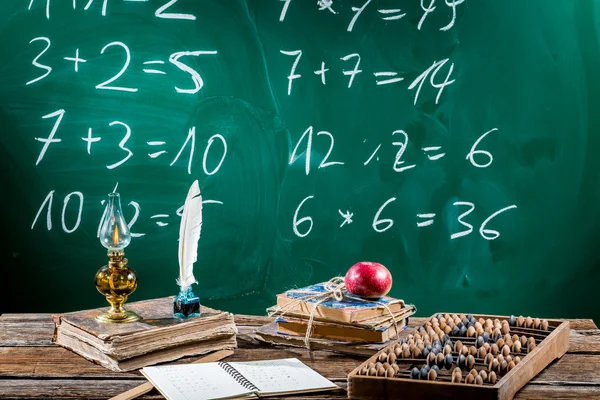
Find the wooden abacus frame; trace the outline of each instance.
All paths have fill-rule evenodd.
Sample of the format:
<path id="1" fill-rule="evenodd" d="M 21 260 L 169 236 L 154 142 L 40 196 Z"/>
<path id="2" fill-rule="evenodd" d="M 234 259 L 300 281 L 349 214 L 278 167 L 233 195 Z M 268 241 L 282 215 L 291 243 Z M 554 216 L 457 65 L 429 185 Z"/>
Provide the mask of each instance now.
<path id="1" fill-rule="evenodd" d="M 352 371 L 348 376 L 348 397 L 356 399 L 434 399 L 455 398 L 485 400 L 508 400 L 513 398 L 517 391 L 521 388 L 554 360 L 565 354 L 569 345 L 569 321 L 547 319 L 550 328 L 547 332 L 540 329 L 526 328 L 548 335 L 529 353 L 522 354 L 522 360 L 514 368 L 497 380 L 494 385 L 489 384 L 479 385 L 441 381 L 433 381 L 421 380 L 399 377 L 384 377 L 359 375 L 360 370 L 371 362 L 376 363 L 381 353 L 393 351 L 394 346 L 399 340 L 394 341 L 371 357 Z M 426 363 L 426 359 L 397 359 L 396 363 L 420 366 Z M 508 316 L 473 314 L 474 318 L 509 320 Z M 401 338 L 415 332 L 414 328 L 402 331 Z M 427 319 L 430 320 L 441 313 L 436 313 Z M 464 338 L 450 337 L 454 340 L 464 340 Z M 515 327 L 511 327 L 510 334 Z"/>

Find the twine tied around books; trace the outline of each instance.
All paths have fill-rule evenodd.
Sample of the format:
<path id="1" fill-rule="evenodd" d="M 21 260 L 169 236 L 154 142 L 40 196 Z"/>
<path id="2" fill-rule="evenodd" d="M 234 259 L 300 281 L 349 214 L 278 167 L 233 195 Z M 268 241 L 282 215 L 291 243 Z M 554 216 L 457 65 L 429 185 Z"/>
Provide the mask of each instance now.
<path id="1" fill-rule="evenodd" d="M 345 298 L 363 302 L 372 302 L 384 308 L 390 316 L 394 324 L 395 330 L 395 338 L 399 338 L 399 332 L 398 323 L 394 315 L 387 304 L 377 301 L 362 298 L 347 292 L 343 277 L 337 276 L 324 283 L 325 292 L 315 294 L 314 292 L 300 289 L 286 291 L 290 293 L 298 294 L 302 295 L 284 306 L 275 306 L 269 316 L 274 316 L 283 317 L 287 312 L 291 310 L 301 302 L 316 300 L 310 313 L 305 336 L 304 343 L 307 349 L 311 351 L 310 342 L 310 338 L 312 334 L 314 318 L 317 307 L 322 303 L 333 298 L 337 301 L 341 301 Z"/>

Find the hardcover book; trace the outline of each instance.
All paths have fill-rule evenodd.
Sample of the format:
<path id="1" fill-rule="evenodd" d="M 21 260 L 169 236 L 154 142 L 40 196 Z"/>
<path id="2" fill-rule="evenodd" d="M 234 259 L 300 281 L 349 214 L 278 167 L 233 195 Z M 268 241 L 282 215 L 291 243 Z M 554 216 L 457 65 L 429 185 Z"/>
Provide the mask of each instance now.
<path id="1" fill-rule="evenodd" d="M 127 308 L 141 316 L 142 320 L 131 323 L 110 323 L 98 322 L 95 317 L 103 308 L 73 312 L 52 316 L 55 325 L 53 342 L 77 353 L 89 360 L 115 371 L 127 371 L 162 362 L 174 360 L 185 356 L 198 355 L 224 349 L 234 349 L 237 345 L 236 338 L 237 330 L 231 313 L 216 310 L 202 306 L 201 317 L 186 319 L 173 318 L 173 297 L 157 299 L 128 303 Z"/>
<path id="2" fill-rule="evenodd" d="M 315 318 L 328 321 L 354 324 L 375 317 L 389 315 L 388 310 L 382 305 L 386 305 L 392 313 L 396 314 L 406 307 L 404 301 L 386 296 L 374 300 L 362 299 L 357 299 L 346 291 L 343 292 L 344 297 L 341 301 L 331 298 L 321 303 L 316 307 L 315 314 Z M 307 315 L 310 315 L 314 307 L 314 304 L 320 300 L 316 298 L 304 300 L 303 299 L 311 296 L 326 293 L 325 283 L 320 283 L 299 289 L 289 290 L 281 294 L 277 295 L 277 307 L 284 308 L 286 314 L 292 311 Z"/>

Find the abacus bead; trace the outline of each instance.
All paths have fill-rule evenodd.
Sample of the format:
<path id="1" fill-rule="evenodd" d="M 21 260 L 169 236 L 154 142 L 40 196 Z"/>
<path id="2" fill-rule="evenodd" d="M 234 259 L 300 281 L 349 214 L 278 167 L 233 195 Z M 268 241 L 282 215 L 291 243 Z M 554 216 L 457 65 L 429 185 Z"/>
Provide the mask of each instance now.
<path id="1" fill-rule="evenodd" d="M 520 339 L 518 335 L 517 334 L 513 334 L 511 338 L 512 342 L 520 341 Z"/>
<path id="2" fill-rule="evenodd" d="M 478 348 L 482 347 L 485 342 L 482 336 L 478 336 L 476 342 L 476 348 Z"/>
<path id="3" fill-rule="evenodd" d="M 527 337 L 524 335 L 523 334 L 520 338 L 520 342 L 522 347 L 525 347 L 527 344 Z"/>
<path id="4" fill-rule="evenodd" d="M 390 353 L 388 356 L 388 360 L 387 360 L 389 364 L 392 364 L 396 362 L 397 358 L 398 357 L 394 354 L 396 353 Z"/>
<path id="5" fill-rule="evenodd" d="M 381 366 L 377 371 L 377 376 L 381 376 L 382 377 L 386 375 L 386 370 Z"/>
<path id="6" fill-rule="evenodd" d="M 513 361 L 514 361 L 515 365 L 518 365 L 521 361 L 520 357 L 518 356 L 516 357 L 515 357 Z"/>
<path id="7" fill-rule="evenodd" d="M 486 371 L 485 370 L 480 370 L 479 372 L 479 376 L 484 380 L 482 381 L 487 381 L 488 375 Z"/>
<path id="8" fill-rule="evenodd" d="M 513 353 L 520 353 L 521 351 L 521 342 L 519 341 L 517 341 L 513 343 L 512 350 Z"/>
<path id="9" fill-rule="evenodd" d="M 477 357 L 483 359 L 484 359 L 487 354 L 487 353 L 484 347 L 482 347 L 478 349 L 478 352 Z"/>
<path id="10" fill-rule="evenodd" d="M 536 344 L 534 343 L 529 343 L 527 347 L 527 352 L 530 353 L 536 346 Z"/>
<path id="11" fill-rule="evenodd" d="M 508 362 L 506 363 L 510 363 L 513 359 L 511 355 L 508 356 L 504 359 Z"/>
<path id="12" fill-rule="evenodd" d="M 461 354 L 462 354 L 466 357 L 469 353 L 469 349 L 467 345 L 463 346 L 461 350 Z"/>
<path id="13" fill-rule="evenodd" d="M 399 370 L 399 366 L 397 364 L 393 364 L 391 366 L 394 370 L 396 374 Z"/>
<path id="14" fill-rule="evenodd" d="M 368 375 L 368 372 L 369 370 L 366 366 L 362 368 L 359 372 L 360 375 Z"/>
<path id="15" fill-rule="evenodd" d="M 442 368 L 444 365 L 444 355 L 441 353 L 440 352 L 437 356 L 436 361 L 436 365 L 440 368 Z"/>
<path id="16" fill-rule="evenodd" d="M 478 376 L 478 373 L 476 369 L 472 368 L 469 373 L 470 375 L 474 375 L 472 376 L 474 377 Z"/>
<path id="17" fill-rule="evenodd" d="M 486 353 L 489 352 L 489 351 L 491 347 L 491 345 L 490 344 L 486 342 L 482 347 L 483 348 L 486 350 Z"/>
<path id="18" fill-rule="evenodd" d="M 420 375 L 420 370 L 416 367 L 414 367 L 411 372 L 411 376 L 410 374 L 411 379 L 419 379 Z"/>
<path id="19" fill-rule="evenodd" d="M 499 363 L 497 359 L 494 359 L 488 366 L 488 370 L 491 371 L 497 371 L 499 366 Z"/>
<path id="20" fill-rule="evenodd" d="M 446 334 L 445 333 L 442 337 L 442 338 L 441 342 L 444 343 L 445 343 L 450 340 L 450 337 Z"/>
<path id="21" fill-rule="evenodd" d="M 512 370 L 516 365 L 514 361 L 510 361 L 508 364 L 508 371 Z"/>
<path id="22" fill-rule="evenodd" d="M 533 327 L 533 319 L 529 316 L 528 316 L 525 321 L 525 327 L 529 328 Z"/>
<path id="23" fill-rule="evenodd" d="M 402 353 L 402 357 L 400 358 L 409 358 L 411 357 L 411 353 L 409 349 L 407 348 L 405 348 Z"/>
<path id="24" fill-rule="evenodd" d="M 383 368 L 387 370 L 391 365 L 390 363 L 386 362 L 384 362 L 382 366 L 383 366 Z"/>
<path id="25" fill-rule="evenodd" d="M 460 328 L 458 328 L 455 324 L 452 329 L 451 334 L 453 336 L 459 336 L 460 332 Z"/>
<path id="26" fill-rule="evenodd" d="M 475 328 L 476 330 L 476 335 L 480 336 L 484 333 L 484 329 L 481 327 L 477 328 Z"/>
<path id="27" fill-rule="evenodd" d="M 427 358 L 430 352 L 430 351 L 427 347 L 422 350 L 422 356 L 425 358 Z"/>
<path id="28" fill-rule="evenodd" d="M 519 316 L 517 319 L 516 324 L 517 327 L 523 327 L 525 320 L 523 316 Z"/>
<path id="29" fill-rule="evenodd" d="M 527 344 L 532 343 L 536 343 L 536 341 L 534 337 L 529 337 L 527 340 Z"/>
<path id="30" fill-rule="evenodd" d="M 383 362 L 387 361 L 388 355 L 386 352 L 382 352 L 382 354 L 381 352 L 378 358 L 378 361 Z"/>
<path id="31" fill-rule="evenodd" d="M 474 379 L 473 375 L 470 374 L 466 376 L 465 381 L 466 384 L 473 384 L 475 380 L 475 377 Z"/>
<path id="32" fill-rule="evenodd" d="M 392 377 L 394 376 L 396 372 L 395 369 L 390 366 L 386 371 L 385 376 L 388 377 Z"/>
<path id="33" fill-rule="evenodd" d="M 510 328 L 508 324 L 503 324 L 501 329 L 501 333 L 504 334 L 510 333 L 509 332 Z"/>
<path id="34" fill-rule="evenodd" d="M 474 346 L 470 346 L 469 349 L 469 354 L 473 356 L 476 356 L 477 354 L 477 348 Z"/>
<path id="35" fill-rule="evenodd" d="M 474 356 L 470 355 L 466 358 L 466 367 L 467 369 L 471 369 L 473 368 L 475 363 L 475 359 Z"/>
<path id="36" fill-rule="evenodd" d="M 464 369 L 466 364 L 466 358 L 464 355 L 460 354 L 457 359 L 457 364 L 459 368 Z"/>
<path id="37" fill-rule="evenodd" d="M 467 337 L 474 337 L 476 333 L 475 328 L 473 327 L 469 327 L 467 330 L 466 335 L 467 333 Z"/>
<path id="38" fill-rule="evenodd" d="M 433 367 L 431 366 L 435 365 L 436 359 L 436 355 L 434 353 L 430 353 L 428 356 L 426 361 L 428 366 Z"/>
<path id="39" fill-rule="evenodd" d="M 368 366 L 367 366 L 369 369 L 375 366 L 376 365 L 372 362 L 369 362 Z"/>
<path id="40" fill-rule="evenodd" d="M 505 359 L 504 359 L 500 365 L 500 372 L 503 374 L 507 372 L 508 364 Z"/>
<path id="41" fill-rule="evenodd" d="M 498 361 L 500 363 L 505 360 L 505 357 L 501 354 L 499 354 L 496 358 Z"/>
<path id="42" fill-rule="evenodd" d="M 402 349 L 400 347 L 396 347 L 395 349 L 394 347 L 394 354 L 397 356 L 395 357 L 400 357 L 402 354 Z"/>
<path id="43" fill-rule="evenodd" d="M 425 366 L 421 368 L 420 373 L 420 379 L 425 380 L 427 379 L 428 373 L 430 369 L 426 366 Z"/>
<path id="44" fill-rule="evenodd" d="M 496 355 L 497 355 L 499 351 L 499 346 L 495 343 L 491 345 L 490 350 L 491 354 Z"/>
<path id="45" fill-rule="evenodd" d="M 463 346 L 462 342 L 459 340 L 454 343 L 454 351 L 459 353 Z"/>
<path id="46" fill-rule="evenodd" d="M 482 335 L 483 338 L 485 343 L 488 343 L 490 340 L 490 336 L 488 332 L 484 332 Z"/>
<path id="47" fill-rule="evenodd" d="M 515 326 L 516 324 L 516 317 L 513 315 L 511 315 L 508 321 L 510 326 Z"/>
<path id="48" fill-rule="evenodd" d="M 448 335 L 451 334 L 452 330 L 452 327 L 450 325 L 446 325 L 446 326 L 443 330 L 444 333 Z"/>
<path id="49" fill-rule="evenodd" d="M 446 354 L 450 354 L 452 353 L 452 349 L 450 345 L 445 345 L 443 352 L 446 356 Z"/>
<path id="50" fill-rule="evenodd" d="M 500 349 L 504 346 L 505 342 L 506 341 L 502 338 L 500 338 L 500 339 L 496 341 L 496 344 L 499 349 Z"/>
<path id="51" fill-rule="evenodd" d="M 382 367 L 383 364 L 380 362 L 376 362 L 375 364 L 375 368 L 378 370 L 381 366 Z"/>
<path id="52" fill-rule="evenodd" d="M 494 358 L 492 354 L 490 353 L 488 353 L 485 358 L 484 361 L 484 365 L 489 365 L 492 361 Z"/>
<path id="53" fill-rule="evenodd" d="M 510 354 L 510 349 L 508 345 L 505 345 L 502 349 L 502 355 L 506 356 Z"/>
<path id="54" fill-rule="evenodd" d="M 493 371 L 489 373 L 488 378 L 488 382 L 492 384 L 493 385 L 495 384 L 497 380 L 496 373 Z"/>
<path id="55" fill-rule="evenodd" d="M 499 329 L 494 329 L 492 332 L 493 335 L 495 336 L 499 335 L 503 335 L 505 333 L 501 333 L 503 332 Z"/>
<path id="56" fill-rule="evenodd" d="M 428 374 L 428 380 L 433 381 L 435 381 L 437 378 L 437 374 L 435 370 L 433 369 L 431 369 Z"/>
<path id="57" fill-rule="evenodd" d="M 422 354 L 421 350 L 417 347 L 416 346 L 413 350 L 412 355 L 413 358 L 419 358 Z"/>
<path id="58" fill-rule="evenodd" d="M 545 319 L 541 321 L 541 329 L 544 330 L 549 330 L 549 324 L 547 320 Z"/>
<path id="59" fill-rule="evenodd" d="M 458 368 L 457 368 L 453 371 L 452 376 L 452 383 L 461 383 L 462 379 L 462 371 Z"/>
<path id="60" fill-rule="evenodd" d="M 541 325 L 541 320 L 539 318 L 535 318 L 533 322 L 533 326 L 535 329 L 539 329 Z"/>
<path id="61" fill-rule="evenodd" d="M 445 356 L 444 361 L 444 367 L 448 370 L 450 370 L 452 366 L 453 362 L 453 358 L 451 354 L 449 354 Z"/>
<path id="62" fill-rule="evenodd" d="M 376 376 L 377 374 L 377 369 L 374 367 L 373 367 L 369 369 L 369 376 Z"/>

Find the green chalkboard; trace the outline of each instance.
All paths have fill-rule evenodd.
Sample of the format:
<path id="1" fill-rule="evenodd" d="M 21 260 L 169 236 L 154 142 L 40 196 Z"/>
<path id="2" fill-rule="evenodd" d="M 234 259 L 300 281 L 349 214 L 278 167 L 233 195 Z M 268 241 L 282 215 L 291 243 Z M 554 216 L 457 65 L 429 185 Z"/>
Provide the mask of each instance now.
<path id="1" fill-rule="evenodd" d="M 420 315 L 442 310 L 600 318 L 598 303 L 585 302 L 600 284 L 600 156 L 600 0 L 429 0 L 425 1 L 177 0 L 5 0 L 0 6 L 0 118 L 2 308 L 4 312 L 65 311 L 105 305 L 92 283 L 95 272 L 107 260 L 96 234 L 107 194 L 117 188 L 135 237 L 126 251 L 131 266 L 139 273 L 139 286 L 131 300 L 176 294 L 178 214 L 190 184 L 198 178 L 204 198 L 204 222 L 196 268 L 198 291 L 204 304 L 237 312 L 262 314 L 278 292 L 342 275 L 355 261 L 381 261 L 393 272 L 393 294 L 417 305 Z"/>

